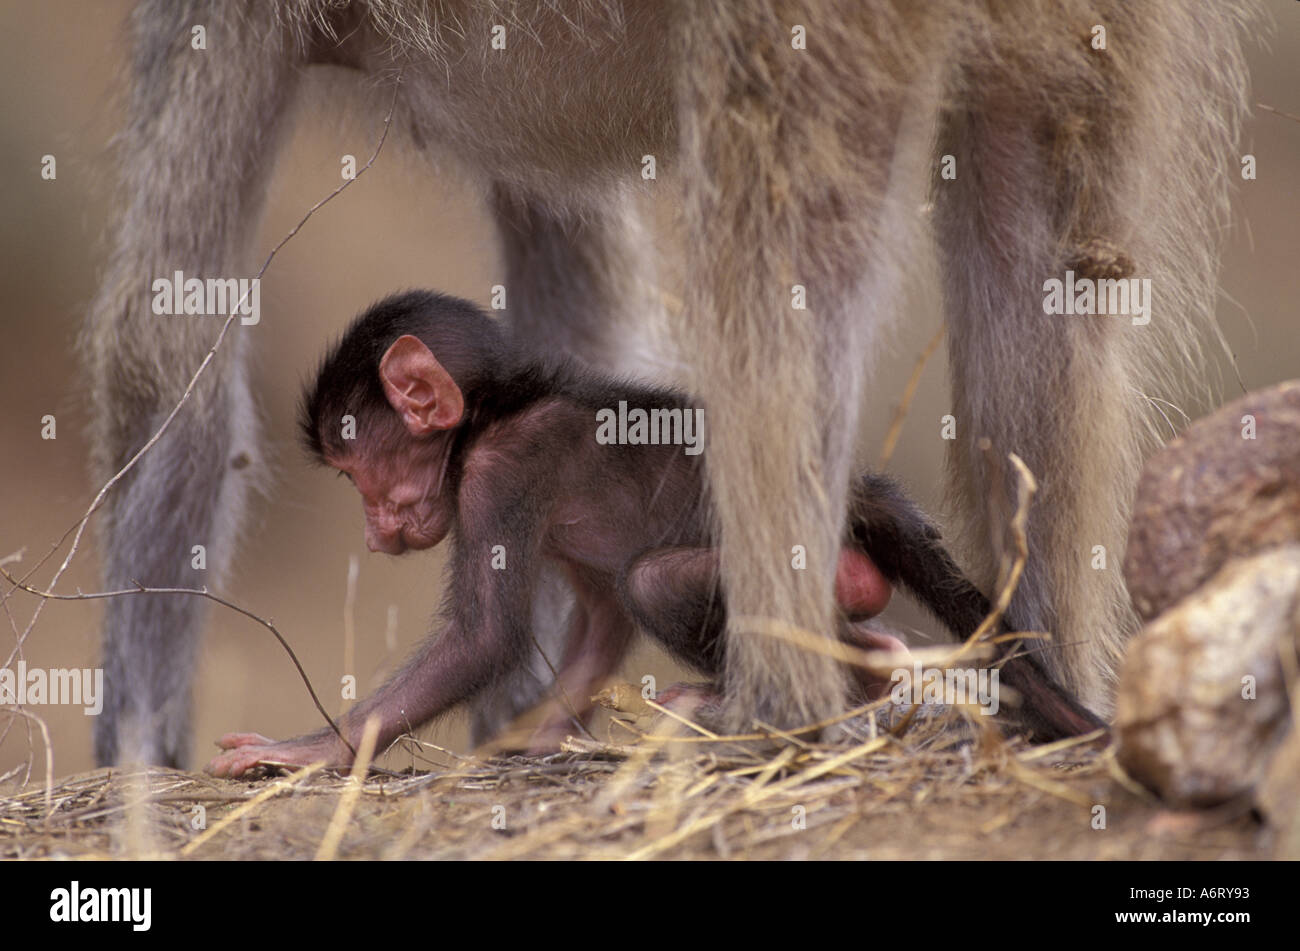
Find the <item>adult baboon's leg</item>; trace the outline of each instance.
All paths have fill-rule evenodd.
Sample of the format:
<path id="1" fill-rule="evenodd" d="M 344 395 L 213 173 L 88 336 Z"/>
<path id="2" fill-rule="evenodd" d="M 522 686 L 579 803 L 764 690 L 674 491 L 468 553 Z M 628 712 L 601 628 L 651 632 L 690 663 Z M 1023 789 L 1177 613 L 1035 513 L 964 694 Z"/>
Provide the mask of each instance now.
<path id="1" fill-rule="evenodd" d="M 1228 182 L 1226 163 L 1235 138 L 1245 82 L 1232 6 L 1118 2 L 1080 19 L 1062 34 L 1059 12 L 1022 10 L 997 20 L 956 57 L 937 151 L 955 157 L 955 179 L 934 179 L 935 218 L 944 275 L 958 440 L 950 458 L 958 499 L 970 520 L 967 541 L 978 552 L 1002 548 L 1014 506 L 1015 480 L 1005 456 L 1017 452 L 1040 484 L 1028 523 L 1029 559 L 1007 619 L 1016 629 L 1050 631 L 1056 639 L 1044 657 L 1050 669 L 1092 709 L 1106 714 L 1117 662 L 1134 621 L 1120 571 L 1132 489 L 1150 438 L 1148 395 L 1175 398 L 1169 369 L 1197 365 L 1196 326 L 1213 320 L 1217 247 Z M 1065 280 L 1069 270 L 1079 279 L 1149 280 L 1148 315 L 1079 316 L 1045 313 L 1045 280 Z M 1108 43 L 1097 49 L 1092 23 L 1104 24 Z M 978 581 L 991 588 L 996 566 L 987 563 Z"/>
<path id="2" fill-rule="evenodd" d="M 216 317 L 159 316 L 151 312 L 151 282 L 158 277 L 250 278 L 248 245 L 258 220 L 284 106 L 294 85 L 296 58 L 270 4 L 159 2 L 141 3 L 132 19 L 133 56 L 128 123 L 119 140 L 124 204 L 117 219 L 108 269 L 88 320 L 87 337 L 94 406 L 94 476 L 102 482 L 124 465 L 160 425 L 215 338 L 223 320 Z M 260 477 L 263 465 L 243 357 L 253 327 L 234 326 L 219 356 L 165 436 L 112 492 L 101 518 L 106 587 L 217 585 L 231 560 L 249 488 Z M 96 759 L 101 765 L 130 760 L 182 766 L 189 754 L 192 675 L 204 610 L 199 598 L 142 594 L 107 601 L 103 633 L 106 703 L 94 726 Z M 207 50 L 191 48 L 192 27 L 205 27 Z M 191 568 L 195 545 L 206 549 L 206 572 Z"/>
<path id="3" fill-rule="evenodd" d="M 908 31 L 927 28 L 923 11 L 909 24 L 906 17 L 849 3 L 814 5 L 807 49 L 791 47 L 791 24 L 805 21 L 779 4 L 757 1 L 703 6 L 682 24 L 679 116 L 683 150 L 680 173 L 688 183 L 686 301 L 679 331 L 698 375 L 691 383 L 707 407 L 706 461 L 718 517 L 722 579 L 729 609 L 726 684 L 731 726 L 749 730 L 755 718 L 783 728 L 823 718 L 843 707 L 846 687 L 840 667 L 817 647 L 836 633 L 832 595 L 859 412 L 875 325 L 890 309 L 899 264 L 892 252 L 904 237 L 891 227 L 905 220 L 894 200 L 896 159 L 909 155 L 923 166 L 924 155 L 904 130 L 906 88 L 898 81 L 915 73 L 901 58 L 912 45 Z"/>

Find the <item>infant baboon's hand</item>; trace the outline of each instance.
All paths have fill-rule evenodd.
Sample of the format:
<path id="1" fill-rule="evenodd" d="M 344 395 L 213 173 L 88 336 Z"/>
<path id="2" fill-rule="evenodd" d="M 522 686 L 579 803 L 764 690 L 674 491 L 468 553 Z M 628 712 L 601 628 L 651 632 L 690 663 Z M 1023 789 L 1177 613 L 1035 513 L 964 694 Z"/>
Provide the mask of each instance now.
<path id="1" fill-rule="evenodd" d="M 222 736 L 216 743 L 225 751 L 214 758 L 206 767 L 207 773 L 220 777 L 236 778 L 257 766 L 301 767 L 322 760 L 329 765 L 343 766 L 350 765 L 351 757 L 333 735 L 325 738 L 313 736 L 302 737 L 278 742 L 256 733 L 230 733 Z"/>

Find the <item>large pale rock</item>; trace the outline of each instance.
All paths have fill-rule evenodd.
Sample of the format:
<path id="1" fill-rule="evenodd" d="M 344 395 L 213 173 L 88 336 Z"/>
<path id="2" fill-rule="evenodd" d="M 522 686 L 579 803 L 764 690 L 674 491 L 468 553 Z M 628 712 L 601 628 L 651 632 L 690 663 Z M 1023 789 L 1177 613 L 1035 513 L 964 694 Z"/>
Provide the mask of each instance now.
<path id="1" fill-rule="evenodd" d="M 1203 587 L 1149 623 L 1131 643 L 1121 675 L 1116 714 L 1119 760 L 1128 773 L 1172 803 L 1189 806 L 1209 806 L 1251 791 L 1267 769 L 1271 752 L 1290 726 L 1281 650 L 1300 650 L 1300 545 L 1293 544 L 1231 563 Z M 1254 677 L 1254 699 L 1245 699 L 1245 677 Z"/>
<path id="2" fill-rule="evenodd" d="M 1276 545 L 1300 541 L 1300 381 L 1290 381 L 1240 398 L 1190 426 L 1185 434 L 1147 461 L 1138 487 L 1124 562 L 1124 575 L 1137 612 L 1145 620 L 1152 619 L 1212 577 L 1231 558 L 1254 554 Z M 1242 421 L 1245 416 L 1253 417 L 1254 438 L 1246 438 L 1250 424 Z"/>

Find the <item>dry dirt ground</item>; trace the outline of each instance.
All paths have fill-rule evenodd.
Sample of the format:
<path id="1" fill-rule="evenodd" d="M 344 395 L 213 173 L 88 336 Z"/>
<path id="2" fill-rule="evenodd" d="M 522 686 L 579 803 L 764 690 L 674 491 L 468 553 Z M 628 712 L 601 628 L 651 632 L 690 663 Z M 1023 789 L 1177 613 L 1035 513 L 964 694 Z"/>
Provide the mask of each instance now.
<path id="1" fill-rule="evenodd" d="M 835 747 L 787 740 L 756 754 L 741 746 L 639 738 L 629 746 L 573 739 L 574 751 L 543 757 L 467 758 L 405 740 L 414 773 L 372 773 L 362 786 L 331 770 L 230 781 L 175 770 L 89 772 L 47 786 L 38 778 L 0 790 L 0 858 L 367 859 L 616 859 L 1247 859 L 1272 857 L 1275 836 L 1246 805 L 1199 813 L 1168 812 L 1120 772 L 1106 737 L 1036 748 L 1004 738 L 982 724 L 972 729 L 955 714 L 910 719 L 896 710 L 854 722 L 851 739 Z"/>

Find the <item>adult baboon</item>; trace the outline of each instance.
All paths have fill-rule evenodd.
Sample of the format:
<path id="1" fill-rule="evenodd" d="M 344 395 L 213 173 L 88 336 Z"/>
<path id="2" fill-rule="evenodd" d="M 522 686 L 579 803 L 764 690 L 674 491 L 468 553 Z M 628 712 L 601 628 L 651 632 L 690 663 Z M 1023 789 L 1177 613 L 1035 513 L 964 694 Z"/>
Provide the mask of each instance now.
<path id="1" fill-rule="evenodd" d="M 1018 452 L 1042 487 L 1029 523 L 1031 557 L 1009 617 L 1018 628 L 1055 632 L 1050 667 L 1094 709 L 1106 710 L 1110 674 L 1132 621 L 1118 570 L 1090 571 L 1086 554 L 1099 543 L 1118 556 L 1145 432 L 1145 393 L 1164 388 L 1167 356 L 1195 353 L 1195 326 L 1213 314 L 1217 238 L 1245 86 L 1237 6 L 1161 0 L 894 0 L 739 0 L 727 4 L 433 0 L 145 1 L 134 14 L 130 119 L 121 139 L 125 197 L 107 274 L 90 318 L 97 475 L 114 472 L 155 429 L 211 343 L 218 322 L 157 317 L 149 311 L 150 280 L 159 274 L 244 275 L 273 160 L 306 65 L 342 65 L 338 82 L 369 83 L 402 73 L 396 121 L 416 147 L 460 160 L 489 186 L 504 239 L 511 312 L 525 343 L 566 347 L 602 363 L 624 335 L 640 259 L 627 197 L 654 155 L 659 186 L 679 188 L 685 204 L 685 297 L 675 332 L 710 421 L 706 459 L 720 532 L 722 577 L 730 610 L 726 687 L 732 723 L 786 726 L 832 714 L 844 703 L 843 677 L 832 659 L 773 635 L 774 630 L 832 635 L 832 585 L 849 487 L 854 437 L 878 327 L 891 315 L 928 183 L 945 289 L 958 437 L 952 466 L 974 548 L 1001 537 L 1013 486 L 1002 460 Z M 189 547 L 208 545 L 208 584 L 230 561 L 248 489 L 262 464 L 244 364 L 245 336 L 236 332 L 177 423 L 114 494 L 104 520 L 107 584 L 190 585 Z M 97 759 L 179 763 L 187 757 L 190 681 L 203 607 L 196 598 L 124 598 L 109 602 L 103 631 L 108 698 L 96 728 Z M 1080 278 L 1150 278 L 1152 320 L 1045 315 L 1043 284 L 1072 270 Z M 807 571 L 790 567 L 794 545 L 806 550 Z M 194 26 L 206 27 L 206 51 L 191 48 Z M 791 306 L 799 284 L 807 309 Z"/>

